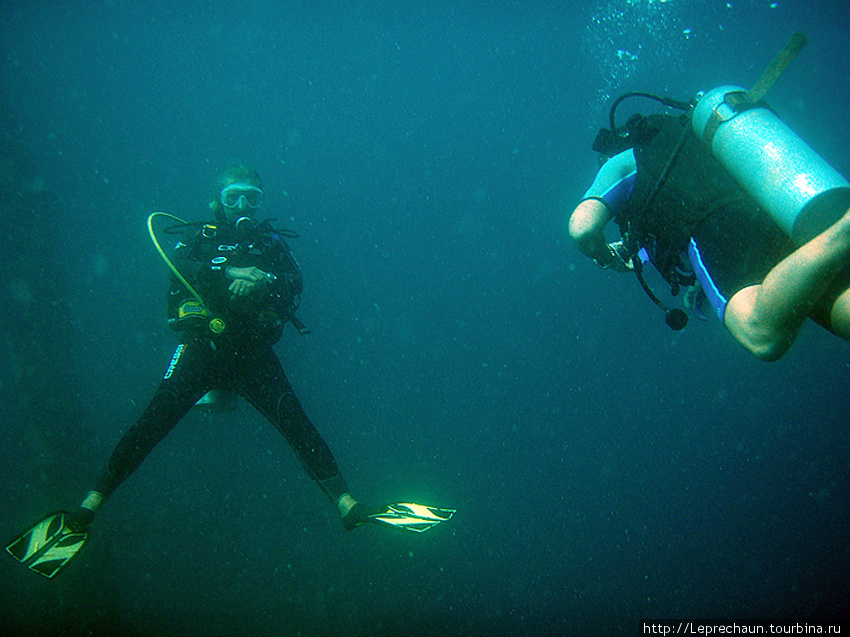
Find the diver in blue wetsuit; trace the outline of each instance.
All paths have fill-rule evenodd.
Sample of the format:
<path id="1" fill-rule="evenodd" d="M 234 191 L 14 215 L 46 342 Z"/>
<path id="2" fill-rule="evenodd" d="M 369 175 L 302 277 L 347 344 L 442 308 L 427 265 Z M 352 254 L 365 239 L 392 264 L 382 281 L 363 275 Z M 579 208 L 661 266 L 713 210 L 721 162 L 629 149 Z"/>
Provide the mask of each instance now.
<path id="1" fill-rule="evenodd" d="M 686 289 L 685 299 L 707 300 L 727 329 L 748 351 L 764 361 L 774 361 L 785 355 L 808 317 L 845 340 L 850 340 L 850 214 L 845 199 L 833 223 L 801 245 L 794 242 L 773 219 L 736 181 L 696 136 L 687 116 L 653 115 L 630 119 L 629 142 L 621 145 L 601 167 L 594 182 L 569 217 L 569 234 L 578 249 L 602 267 L 622 272 L 639 271 L 645 261 L 652 263 L 670 285 L 674 294 Z M 609 242 L 604 229 L 612 220 L 619 226 L 622 240 Z M 685 322 L 677 322 L 673 329 L 681 328 Z"/>

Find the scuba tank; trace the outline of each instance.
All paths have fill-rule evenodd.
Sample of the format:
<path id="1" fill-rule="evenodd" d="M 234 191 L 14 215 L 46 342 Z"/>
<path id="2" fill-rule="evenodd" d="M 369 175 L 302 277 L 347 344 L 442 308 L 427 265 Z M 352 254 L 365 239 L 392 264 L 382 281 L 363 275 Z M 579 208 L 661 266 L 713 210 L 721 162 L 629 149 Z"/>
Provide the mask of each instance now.
<path id="1" fill-rule="evenodd" d="M 750 196 L 766 211 L 792 240 L 801 245 L 818 235 L 839 219 L 850 207 L 850 183 L 834 169 L 765 106 L 749 101 L 746 89 L 733 86 L 721 86 L 710 91 L 700 98 L 693 112 L 692 125 L 697 136 Z"/>
<path id="2" fill-rule="evenodd" d="M 195 403 L 194 407 L 199 410 L 208 413 L 230 413 L 236 410 L 238 397 L 236 393 L 228 390 L 217 389 L 208 391 L 204 396 Z"/>

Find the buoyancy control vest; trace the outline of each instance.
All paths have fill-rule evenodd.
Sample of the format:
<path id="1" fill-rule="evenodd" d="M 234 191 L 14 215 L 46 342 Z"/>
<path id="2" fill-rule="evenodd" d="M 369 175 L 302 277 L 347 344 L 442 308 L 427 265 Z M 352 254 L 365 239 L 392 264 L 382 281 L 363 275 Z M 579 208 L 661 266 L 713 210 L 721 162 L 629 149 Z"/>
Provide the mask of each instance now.
<path id="1" fill-rule="evenodd" d="M 691 129 L 688 117 L 654 114 L 645 117 L 641 126 L 642 134 L 636 141 L 633 150 L 638 167 L 632 195 L 615 218 L 630 252 L 635 253 L 644 248 L 653 264 L 677 294 L 679 286 L 693 284 L 693 276 L 688 265 L 681 257 L 696 229 L 717 211 L 731 207 L 751 209 L 758 207 L 754 200 L 740 187 L 717 160 L 708 154 Z"/>
<path id="2" fill-rule="evenodd" d="M 168 294 L 168 309 L 169 323 L 174 330 L 206 331 L 209 316 L 221 316 L 222 332 L 237 330 L 273 343 L 279 340 L 284 324 L 290 320 L 301 333 L 307 330 L 295 316 L 303 286 L 302 272 L 289 247 L 268 222 L 262 222 L 247 233 L 239 233 L 227 224 L 208 223 L 201 228 L 189 244 L 181 244 L 175 253 L 175 260 L 199 289 L 203 303 L 191 297 L 185 287 L 174 278 Z M 247 298 L 231 299 L 224 274 L 228 266 L 241 267 L 255 266 L 273 275 L 275 279 L 261 294 Z M 188 303 L 189 315 L 185 310 Z"/>

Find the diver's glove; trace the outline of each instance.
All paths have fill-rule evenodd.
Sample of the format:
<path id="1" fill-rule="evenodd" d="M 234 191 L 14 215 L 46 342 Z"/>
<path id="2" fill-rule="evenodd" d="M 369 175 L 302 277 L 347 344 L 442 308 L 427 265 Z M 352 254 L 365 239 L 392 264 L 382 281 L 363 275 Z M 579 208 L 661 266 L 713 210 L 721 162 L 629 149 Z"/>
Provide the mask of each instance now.
<path id="1" fill-rule="evenodd" d="M 348 512 L 342 519 L 344 529 L 350 531 L 368 522 L 370 516 L 381 511 L 376 507 L 371 507 L 358 502 L 352 506 Z"/>
<path id="2" fill-rule="evenodd" d="M 611 269 L 617 272 L 622 273 L 631 272 L 634 268 L 631 257 L 628 253 L 627 249 L 624 245 L 622 240 L 606 244 L 610 255 L 606 262 L 602 262 L 596 259 L 597 265 L 604 269 Z"/>

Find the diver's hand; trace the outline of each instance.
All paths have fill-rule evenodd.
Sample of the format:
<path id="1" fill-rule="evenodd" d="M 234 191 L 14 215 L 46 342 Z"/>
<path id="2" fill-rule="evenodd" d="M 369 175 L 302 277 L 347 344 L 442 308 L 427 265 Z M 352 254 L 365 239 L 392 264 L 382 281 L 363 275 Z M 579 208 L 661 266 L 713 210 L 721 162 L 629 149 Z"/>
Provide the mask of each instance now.
<path id="1" fill-rule="evenodd" d="M 622 241 L 618 241 L 607 244 L 611 257 L 602 267 L 611 269 L 619 273 L 624 273 L 634 271 L 634 266 L 631 257 L 628 256 L 628 252 Z"/>
<path id="2" fill-rule="evenodd" d="M 227 268 L 225 275 L 233 280 L 228 289 L 233 296 L 247 296 L 273 282 L 276 278 L 273 274 L 265 272 L 256 267 L 239 268 L 231 266 Z"/>

